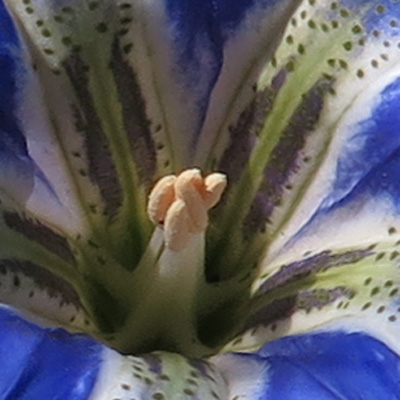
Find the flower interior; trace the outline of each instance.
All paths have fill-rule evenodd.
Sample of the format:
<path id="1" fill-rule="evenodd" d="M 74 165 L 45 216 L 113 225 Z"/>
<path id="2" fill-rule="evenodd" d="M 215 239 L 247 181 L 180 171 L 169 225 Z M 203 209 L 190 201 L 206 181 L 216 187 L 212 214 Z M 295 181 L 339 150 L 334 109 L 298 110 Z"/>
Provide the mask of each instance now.
<path id="1" fill-rule="evenodd" d="M 206 3 L 184 8 L 172 2 L 132 1 L 6 0 L 6 4 L 15 21 L 19 83 L 14 116 L 18 122 L 7 144 L 13 151 L 0 176 L 1 197 L 0 272 L 7 276 L 13 290 L 0 295 L 1 299 L 69 330 L 88 333 L 123 353 L 134 354 L 162 350 L 193 356 L 208 356 L 243 343 L 249 349 L 291 329 L 279 322 L 299 311 L 318 315 L 321 321 L 370 310 L 371 301 L 378 303 L 394 296 L 398 291 L 393 249 L 399 227 L 390 219 L 391 187 L 381 187 L 379 200 L 349 159 L 370 143 L 356 134 L 376 105 L 377 94 L 387 89 L 396 71 L 398 46 L 383 44 L 398 36 L 397 24 L 378 16 L 387 11 L 367 5 L 361 15 L 355 1 L 331 2 L 323 7 L 316 1 L 270 1 L 244 12 L 241 7 L 212 11 Z M 361 233 L 375 215 L 376 240 L 353 232 L 345 223 L 350 209 L 362 215 L 357 230 Z M 378 263 L 384 271 L 385 282 L 371 283 Z M 390 263 L 376 255 L 393 253 Z M 340 234 L 328 229 L 335 224 Z"/>

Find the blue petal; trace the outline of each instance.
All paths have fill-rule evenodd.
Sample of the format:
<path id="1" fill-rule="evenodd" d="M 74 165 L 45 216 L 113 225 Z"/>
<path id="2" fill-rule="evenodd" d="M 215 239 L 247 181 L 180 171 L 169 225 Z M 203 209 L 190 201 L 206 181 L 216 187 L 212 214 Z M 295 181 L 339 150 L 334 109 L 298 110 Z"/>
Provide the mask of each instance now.
<path id="1" fill-rule="evenodd" d="M 400 116 L 398 110 L 400 103 L 400 79 L 396 79 L 377 96 L 377 102 L 369 118 L 362 121 L 354 127 L 355 134 L 344 147 L 343 152 L 338 161 L 336 176 L 332 191 L 323 202 L 331 208 L 338 206 L 343 207 L 350 201 L 366 193 L 373 197 L 385 195 L 391 197 L 399 213 L 400 199 L 400 188 L 398 184 L 398 172 L 400 165 L 400 134 Z"/>
<path id="2" fill-rule="evenodd" d="M 257 353 L 268 361 L 270 374 L 268 382 L 265 386 L 265 399 L 305 400 L 313 399 L 324 400 L 353 399 L 374 400 L 381 399 L 389 400 L 400 399 L 400 357 L 383 343 L 373 338 L 360 333 L 347 334 L 343 332 L 333 332 L 287 337 L 268 344 Z"/>
<path id="3" fill-rule="evenodd" d="M 72 336 L 61 329 L 44 329 L 24 320 L 6 308 L 0 308 L 0 352 L 1 366 L 0 399 L 36 400 L 40 398 L 78 400 L 86 400 L 93 389 L 101 361 L 101 354 L 103 346 L 83 335 Z"/>
<path id="4" fill-rule="evenodd" d="M 400 356 L 381 341 L 362 333 L 347 333 L 339 330 L 328 332 L 285 337 L 267 344 L 254 354 L 233 353 L 216 356 L 212 360 L 223 375 L 229 386 L 229 398 L 244 398 L 254 400 L 383 400 L 400 400 Z"/>

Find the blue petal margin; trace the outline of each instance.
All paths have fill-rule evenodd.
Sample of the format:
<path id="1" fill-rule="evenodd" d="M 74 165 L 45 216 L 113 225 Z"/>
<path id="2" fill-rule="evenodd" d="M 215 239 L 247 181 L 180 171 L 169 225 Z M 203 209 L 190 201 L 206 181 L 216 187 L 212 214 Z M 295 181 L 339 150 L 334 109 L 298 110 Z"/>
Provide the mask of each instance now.
<path id="1" fill-rule="evenodd" d="M 0 399 L 27 400 L 49 399 L 56 400 L 86 400 L 92 391 L 99 372 L 101 361 L 101 354 L 104 346 L 83 335 L 72 335 L 61 329 L 44 329 L 26 321 L 8 309 L 0 307 L 0 357 L 1 363 L 0 386 Z"/>
<path id="2" fill-rule="evenodd" d="M 359 333 L 332 332 L 307 335 L 301 335 L 283 338 L 266 345 L 257 353 L 269 363 L 269 377 L 265 387 L 264 400 L 373 400 L 395 400 L 400 399 L 400 357 L 381 342 L 369 336 Z"/>
<path id="3" fill-rule="evenodd" d="M 0 94 L 0 146 L 1 144 L 0 154 L 1 158 L 5 154 L 23 156 L 27 155 L 25 140 L 17 122 L 15 114 L 16 105 L 17 75 L 21 73 L 18 69 L 21 68 L 22 60 L 20 60 L 20 45 L 15 28 L 5 8 L 4 4 L 0 0 Z"/>

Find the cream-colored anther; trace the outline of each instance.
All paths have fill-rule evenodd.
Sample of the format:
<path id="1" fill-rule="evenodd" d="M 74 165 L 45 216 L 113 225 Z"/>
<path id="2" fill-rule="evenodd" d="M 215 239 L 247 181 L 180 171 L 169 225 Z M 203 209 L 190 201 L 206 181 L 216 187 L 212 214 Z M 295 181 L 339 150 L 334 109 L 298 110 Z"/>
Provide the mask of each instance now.
<path id="1" fill-rule="evenodd" d="M 149 217 L 153 223 L 161 225 L 164 230 L 164 237 L 165 245 L 172 250 L 177 251 L 184 249 L 190 238 L 190 234 L 202 233 L 206 230 L 208 223 L 208 210 L 217 204 L 227 184 L 226 176 L 220 173 L 213 173 L 203 178 L 199 169 L 188 169 L 177 176 L 170 175 L 161 179 L 155 186 L 149 197 L 148 211 Z"/>
<path id="2" fill-rule="evenodd" d="M 175 191 L 174 186 L 176 179 L 176 175 L 167 175 L 158 181 L 154 188 L 152 190 L 148 199 L 147 212 L 150 219 L 154 224 L 162 224 L 166 217 L 167 212 L 170 207 L 175 200 Z"/>

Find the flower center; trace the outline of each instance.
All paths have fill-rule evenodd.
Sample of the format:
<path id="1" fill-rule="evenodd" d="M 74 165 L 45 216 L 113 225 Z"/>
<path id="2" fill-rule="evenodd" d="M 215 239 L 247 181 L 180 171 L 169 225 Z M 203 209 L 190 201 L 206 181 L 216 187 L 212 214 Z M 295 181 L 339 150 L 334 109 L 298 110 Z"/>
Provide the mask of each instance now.
<path id="1" fill-rule="evenodd" d="M 169 175 L 163 178 L 156 184 L 149 197 L 148 210 L 149 217 L 153 223 L 161 226 L 164 232 L 164 240 L 167 248 L 174 251 L 181 251 L 186 247 L 191 239 L 191 235 L 204 233 L 208 225 L 208 210 L 217 204 L 227 184 L 226 176 L 220 173 L 213 173 L 202 179 L 199 169 L 189 169 L 180 174 L 178 177 L 174 175 Z"/>

